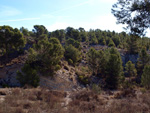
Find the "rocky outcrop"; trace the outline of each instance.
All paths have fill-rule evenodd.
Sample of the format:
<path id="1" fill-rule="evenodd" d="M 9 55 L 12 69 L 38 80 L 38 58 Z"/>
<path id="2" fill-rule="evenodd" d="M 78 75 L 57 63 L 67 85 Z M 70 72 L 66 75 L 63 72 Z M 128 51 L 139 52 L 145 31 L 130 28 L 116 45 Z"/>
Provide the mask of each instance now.
<path id="1" fill-rule="evenodd" d="M 12 87 L 19 87 L 20 85 L 20 84 L 16 79 L 16 73 L 18 69 L 20 71 L 23 66 L 23 64 L 15 64 L 1 68 L 0 69 L 0 87 L 4 86 L 4 85 Z"/>
<path id="2" fill-rule="evenodd" d="M 132 63 L 136 64 L 137 60 L 138 60 L 139 56 L 138 54 L 131 54 L 127 53 L 127 51 L 123 49 L 116 48 L 120 53 L 122 59 L 123 65 L 124 67 L 125 65 L 129 60 L 133 62 Z M 83 48 L 85 54 L 88 52 L 91 47 L 95 48 L 97 50 L 105 50 L 109 48 L 110 48 L 110 47 L 102 45 L 90 45 L 90 47 L 88 47 L 84 45 L 83 45 L 82 49 Z"/>
<path id="3" fill-rule="evenodd" d="M 125 53 L 127 54 L 121 54 L 122 62 L 123 62 L 123 66 L 125 66 L 125 65 L 128 61 L 132 61 L 132 63 L 136 64 L 138 60 L 139 56 L 138 54 L 131 54 Z"/>

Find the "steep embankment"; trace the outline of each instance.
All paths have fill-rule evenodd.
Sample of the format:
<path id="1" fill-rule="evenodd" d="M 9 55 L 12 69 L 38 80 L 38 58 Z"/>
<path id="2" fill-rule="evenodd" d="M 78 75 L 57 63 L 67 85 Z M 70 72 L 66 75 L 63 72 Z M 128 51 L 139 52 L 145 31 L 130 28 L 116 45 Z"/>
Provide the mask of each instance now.
<path id="1" fill-rule="evenodd" d="M 1 65 L 0 72 L 0 87 L 5 86 L 12 86 L 12 87 L 16 86 L 20 86 L 19 82 L 16 80 L 16 73 L 18 69 L 20 71 L 24 64 L 26 57 L 26 55 L 21 55 L 17 57 L 12 59 L 11 60 L 10 62 L 5 64 L 6 65 Z"/>

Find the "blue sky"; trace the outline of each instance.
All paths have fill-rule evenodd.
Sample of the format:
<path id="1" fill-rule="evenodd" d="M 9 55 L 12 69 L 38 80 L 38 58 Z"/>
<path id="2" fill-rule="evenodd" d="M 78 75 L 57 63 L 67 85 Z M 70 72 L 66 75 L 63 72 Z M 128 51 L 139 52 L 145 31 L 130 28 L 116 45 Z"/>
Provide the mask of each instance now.
<path id="1" fill-rule="evenodd" d="M 117 2 L 117 0 L 1 0 L 0 9 L 0 25 L 9 25 L 15 28 L 15 27 L 19 28 L 23 26 L 28 29 L 31 30 L 33 29 L 33 25 L 44 25 L 49 31 L 53 31 L 57 29 L 64 29 L 69 26 L 72 27 L 77 28 L 81 27 L 85 28 L 85 30 L 93 29 L 97 29 L 114 31 L 119 32 L 123 31 L 122 26 L 123 25 L 117 25 L 116 23 L 116 19 L 111 13 L 111 8 L 113 4 Z"/>

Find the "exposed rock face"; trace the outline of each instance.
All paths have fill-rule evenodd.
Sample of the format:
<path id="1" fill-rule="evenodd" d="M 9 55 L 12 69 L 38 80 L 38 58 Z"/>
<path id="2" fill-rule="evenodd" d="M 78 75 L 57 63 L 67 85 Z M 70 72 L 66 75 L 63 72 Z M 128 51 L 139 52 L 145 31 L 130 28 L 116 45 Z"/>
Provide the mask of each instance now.
<path id="1" fill-rule="evenodd" d="M 2 85 L 7 85 L 11 87 L 17 87 L 18 86 L 19 88 L 20 84 L 16 79 L 16 73 L 18 69 L 20 71 L 23 65 L 24 64 L 12 64 L 14 65 L 7 66 L 3 68 L 0 68 L 0 87 L 4 86 Z"/>
<path id="2" fill-rule="evenodd" d="M 55 90 L 59 90 L 68 91 L 77 90 L 81 89 L 82 86 L 78 83 L 77 79 L 77 75 L 75 73 L 75 68 L 70 66 L 71 67 L 67 67 L 70 69 L 66 69 L 66 67 L 64 66 L 59 70 L 58 70 L 54 76 L 55 76 L 54 78 L 50 77 L 46 77 L 42 76 L 40 78 L 40 86 L 43 87 L 49 88 Z"/>
<path id="3" fill-rule="evenodd" d="M 132 61 L 132 63 L 136 64 L 138 60 L 139 56 L 138 54 L 121 54 L 122 62 L 123 62 L 123 66 L 125 66 L 125 65 L 128 61 Z"/>

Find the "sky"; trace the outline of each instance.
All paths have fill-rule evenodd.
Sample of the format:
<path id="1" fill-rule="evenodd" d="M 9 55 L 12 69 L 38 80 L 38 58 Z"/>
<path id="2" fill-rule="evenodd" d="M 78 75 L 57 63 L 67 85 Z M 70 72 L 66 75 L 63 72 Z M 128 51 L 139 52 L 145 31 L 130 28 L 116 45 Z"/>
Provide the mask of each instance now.
<path id="1" fill-rule="evenodd" d="M 59 29 L 65 29 L 70 26 L 76 29 L 80 28 L 78 27 L 83 27 L 85 30 L 94 29 L 108 30 L 113 31 L 120 32 L 124 31 L 121 24 L 116 24 L 116 19 L 111 12 L 112 5 L 118 1 L 116 0 L 1 0 L 0 7 L 0 26 L 4 25 L 8 25 L 13 27 L 14 28 L 19 28 L 23 26 L 29 30 L 32 30 L 34 25 L 44 25 L 49 31 L 53 31 Z"/>

